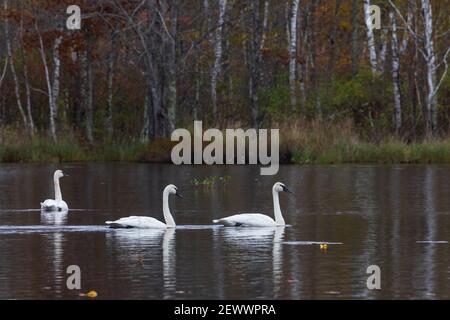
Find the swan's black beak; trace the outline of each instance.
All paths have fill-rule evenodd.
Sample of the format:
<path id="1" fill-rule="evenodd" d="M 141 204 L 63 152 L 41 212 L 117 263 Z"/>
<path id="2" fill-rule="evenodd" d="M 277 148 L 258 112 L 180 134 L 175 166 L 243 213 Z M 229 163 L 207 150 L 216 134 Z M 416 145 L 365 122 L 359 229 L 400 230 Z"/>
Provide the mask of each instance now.
<path id="1" fill-rule="evenodd" d="M 63 177 L 69 177 L 69 175 L 65 173 L 63 173 Z"/>
<path id="2" fill-rule="evenodd" d="M 182 199 L 184 199 L 184 197 L 177 191 L 175 194 L 176 196 Z"/>
<path id="3" fill-rule="evenodd" d="M 289 190 L 286 186 L 283 185 L 282 187 L 284 192 L 286 192 L 292 194 L 293 194 L 293 192 Z"/>

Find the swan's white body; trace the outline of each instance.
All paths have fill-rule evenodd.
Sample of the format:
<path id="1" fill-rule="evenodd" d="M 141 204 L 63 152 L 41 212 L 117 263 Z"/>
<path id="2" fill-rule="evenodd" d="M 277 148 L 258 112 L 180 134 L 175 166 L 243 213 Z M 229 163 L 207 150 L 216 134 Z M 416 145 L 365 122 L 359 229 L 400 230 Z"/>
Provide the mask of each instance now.
<path id="1" fill-rule="evenodd" d="M 284 191 L 290 192 L 282 183 L 278 182 L 273 185 L 272 191 L 274 208 L 275 220 L 268 216 L 263 214 L 257 213 L 249 213 L 237 214 L 227 217 L 219 219 L 212 221 L 215 223 L 223 224 L 225 226 L 257 227 L 270 227 L 285 226 L 285 222 L 281 212 L 279 201 L 279 192 Z"/>
<path id="2" fill-rule="evenodd" d="M 66 202 L 62 200 L 58 200 L 48 199 L 41 203 L 41 209 L 45 211 L 68 211 L 68 206 Z"/>
<path id="3" fill-rule="evenodd" d="M 258 213 L 244 213 L 242 214 L 237 214 L 227 217 L 215 220 L 212 221 L 215 223 L 220 223 L 226 226 L 233 226 L 254 227 L 273 227 L 285 225 L 286 224 L 279 224 L 270 217 L 266 215 Z"/>
<path id="4" fill-rule="evenodd" d="M 64 176 L 63 172 L 60 170 L 56 170 L 54 174 L 54 181 L 55 199 L 48 199 L 43 202 L 40 203 L 41 207 L 41 210 L 48 211 L 68 211 L 68 206 L 66 202 L 62 199 L 62 195 L 59 182 L 59 179 Z"/>
<path id="5" fill-rule="evenodd" d="M 126 217 L 113 221 L 106 221 L 105 223 L 109 225 L 110 227 L 115 228 L 140 228 L 144 229 L 149 228 L 163 229 L 168 228 L 166 224 L 156 219 L 151 217 L 141 216 L 128 216 L 130 217 Z"/>
<path id="6" fill-rule="evenodd" d="M 174 194 L 180 196 L 177 193 L 177 187 L 171 184 L 166 187 L 163 192 L 163 212 L 165 223 L 161 222 L 155 218 L 143 216 L 132 216 L 121 218 L 117 220 L 113 221 L 104 222 L 112 228 L 137 228 L 150 229 L 148 228 L 159 229 L 173 228 L 177 226 L 176 225 L 169 208 L 169 195 Z"/>

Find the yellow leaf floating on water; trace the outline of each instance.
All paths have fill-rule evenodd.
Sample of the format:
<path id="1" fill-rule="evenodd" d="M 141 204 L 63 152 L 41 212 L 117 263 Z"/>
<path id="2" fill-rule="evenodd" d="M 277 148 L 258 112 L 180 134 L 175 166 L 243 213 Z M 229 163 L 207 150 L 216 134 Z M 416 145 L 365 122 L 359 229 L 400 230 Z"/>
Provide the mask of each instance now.
<path id="1" fill-rule="evenodd" d="M 92 290 L 87 293 L 81 293 L 80 296 L 86 296 L 90 298 L 96 298 L 98 295 L 99 294 L 95 291 Z"/>

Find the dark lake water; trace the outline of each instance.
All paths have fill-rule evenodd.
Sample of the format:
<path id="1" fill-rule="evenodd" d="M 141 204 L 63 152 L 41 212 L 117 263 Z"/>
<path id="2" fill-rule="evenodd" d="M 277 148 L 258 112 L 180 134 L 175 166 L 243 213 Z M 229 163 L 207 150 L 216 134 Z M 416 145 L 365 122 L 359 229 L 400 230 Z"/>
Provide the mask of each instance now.
<path id="1" fill-rule="evenodd" d="M 450 166 L 281 166 L 277 176 L 259 176 L 259 167 L 239 166 L 177 166 L 158 164 L 66 164 L 57 166 L 71 176 L 61 180 L 63 197 L 71 209 L 68 214 L 43 214 L 38 210 L 40 201 L 53 196 L 52 176 L 56 165 L 0 165 L 0 299 L 51 299 L 60 298 L 79 299 L 79 292 L 98 291 L 98 299 L 360 299 L 397 299 L 401 298 L 450 299 Z M 271 187 L 275 181 L 283 181 L 295 194 L 280 194 L 281 206 L 288 227 L 255 229 L 227 228 L 210 225 L 212 219 L 240 212 L 261 212 L 273 215 Z M 186 199 L 171 198 L 171 209 L 179 228 L 167 231 L 149 230 L 115 230 L 104 227 L 104 221 L 131 215 L 147 215 L 162 220 L 162 189 L 169 183 L 175 183 Z M 69 290 L 66 285 L 68 265 L 78 265 L 81 269 L 81 290 Z M 378 265 L 381 270 L 381 290 L 368 290 L 366 283 L 369 274 L 365 272 L 369 265 Z M 191 180 L 213 176 L 231 176 L 229 184 L 210 187 L 192 185 Z M 316 243 L 321 241 L 342 243 L 330 244 L 325 251 Z"/>

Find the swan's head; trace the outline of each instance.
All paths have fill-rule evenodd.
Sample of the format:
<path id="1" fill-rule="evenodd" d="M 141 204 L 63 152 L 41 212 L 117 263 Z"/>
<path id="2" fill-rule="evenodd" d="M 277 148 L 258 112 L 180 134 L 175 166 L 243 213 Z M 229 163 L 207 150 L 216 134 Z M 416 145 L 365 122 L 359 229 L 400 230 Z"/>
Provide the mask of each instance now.
<path id="1" fill-rule="evenodd" d="M 164 191 L 165 192 L 167 192 L 169 194 L 173 194 L 180 198 L 184 198 L 183 197 L 178 191 L 178 189 L 175 185 L 171 184 L 167 186 L 166 187 Z"/>
<path id="2" fill-rule="evenodd" d="M 273 187 L 273 190 L 277 192 L 283 192 L 283 191 L 288 193 L 292 193 L 284 184 L 280 182 L 276 182 Z"/>
<path id="3" fill-rule="evenodd" d="M 65 174 L 60 170 L 56 170 L 54 174 L 54 178 L 57 179 L 61 178 L 65 176 L 69 176 Z"/>

